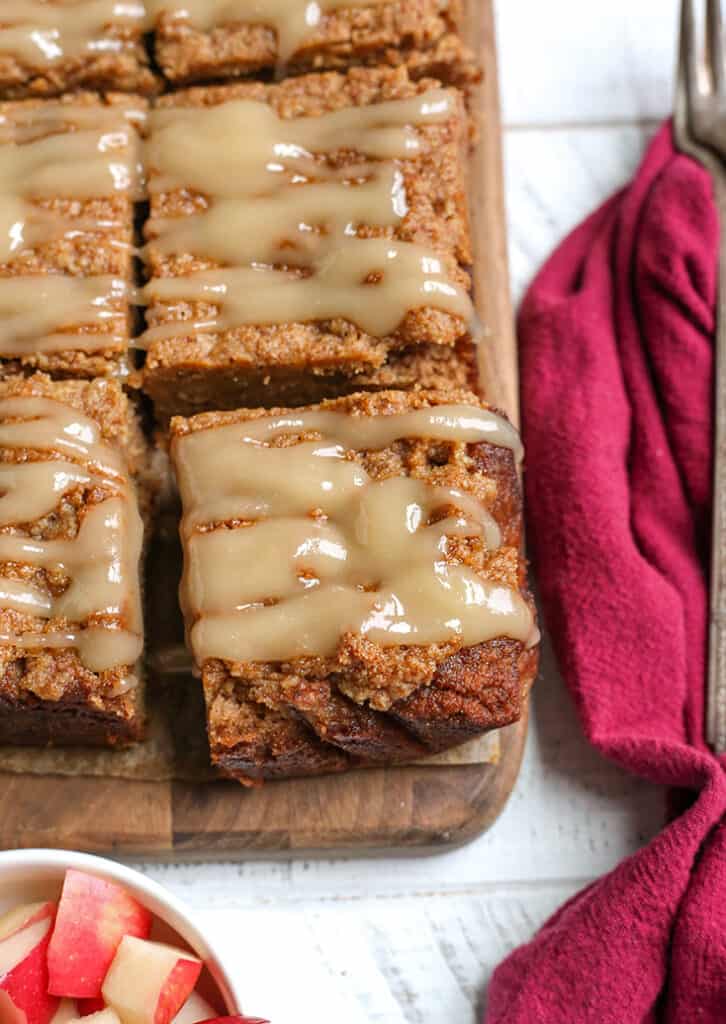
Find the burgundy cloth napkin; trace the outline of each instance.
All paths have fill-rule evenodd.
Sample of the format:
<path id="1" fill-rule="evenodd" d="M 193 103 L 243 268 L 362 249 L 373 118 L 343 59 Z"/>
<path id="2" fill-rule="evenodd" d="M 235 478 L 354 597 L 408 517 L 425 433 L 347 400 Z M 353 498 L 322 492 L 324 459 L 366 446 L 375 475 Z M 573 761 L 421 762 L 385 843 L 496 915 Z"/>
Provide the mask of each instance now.
<path id="1" fill-rule="evenodd" d="M 726 1008 L 726 765 L 711 754 L 703 740 L 708 612 L 707 571 L 711 489 L 712 365 L 717 276 L 718 224 L 709 177 L 696 163 L 674 151 L 670 124 L 654 140 L 632 185 L 611 199 L 564 242 L 537 277 L 522 307 L 520 326 L 529 541 L 545 617 L 564 676 L 588 739 L 600 752 L 633 773 L 679 791 L 680 812 L 650 844 L 568 902 L 545 925 L 531 943 L 515 951 L 495 972 L 489 990 L 486 1024 L 642 1024 L 725 1024 Z"/>

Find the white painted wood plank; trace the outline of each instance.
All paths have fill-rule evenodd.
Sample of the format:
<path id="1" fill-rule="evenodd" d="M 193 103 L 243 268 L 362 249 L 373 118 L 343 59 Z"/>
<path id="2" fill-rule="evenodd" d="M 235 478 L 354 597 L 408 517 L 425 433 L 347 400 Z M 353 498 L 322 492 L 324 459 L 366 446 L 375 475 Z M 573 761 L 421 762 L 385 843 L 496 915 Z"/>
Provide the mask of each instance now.
<path id="1" fill-rule="evenodd" d="M 545 4 L 538 0 L 496 0 L 504 122 L 506 126 L 662 119 L 672 110 L 672 84 L 675 61 L 678 0 L 554 0 Z"/>
<path id="2" fill-rule="evenodd" d="M 615 128 L 585 127 L 575 130 L 552 130 L 510 131 L 505 134 L 506 191 L 511 279 L 514 299 L 518 303 L 531 277 L 566 234 L 611 194 L 632 178 L 647 143 L 654 133 L 654 126 L 629 125 Z"/>
<path id="3" fill-rule="evenodd" d="M 206 911 L 198 915 L 201 926 L 213 929 L 226 964 L 238 972 L 245 992 L 245 1011 L 269 1016 L 275 1024 L 438 1024 L 444 1021 L 472 1024 L 477 1020 L 489 975 L 504 954 L 523 942 L 570 894 L 570 887 L 556 886 L 533 891 L 528 888 L 486 895 L 432 896 L 426 899 L 367 899 L 351 903 L 301 904 L 296 914 L 272 909 L 248 911 L 242 916 L 230 910 Z"/>

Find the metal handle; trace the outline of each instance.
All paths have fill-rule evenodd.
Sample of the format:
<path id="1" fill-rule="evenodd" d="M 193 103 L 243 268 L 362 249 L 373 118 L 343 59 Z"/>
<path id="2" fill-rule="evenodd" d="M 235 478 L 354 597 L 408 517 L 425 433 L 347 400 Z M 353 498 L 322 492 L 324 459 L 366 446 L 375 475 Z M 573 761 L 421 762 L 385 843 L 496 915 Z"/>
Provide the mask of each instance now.
<path id="1" fill-rule="evenodd" d="M 722 171 L 714 176 L 714 188 L 720 216 L 721 234 L 714 377 L 715 385 L 715 442 L 714 447 L 711 587 L 707 724 L 707 740 L 717 754 L 726 753 L 726 182 Z"/>

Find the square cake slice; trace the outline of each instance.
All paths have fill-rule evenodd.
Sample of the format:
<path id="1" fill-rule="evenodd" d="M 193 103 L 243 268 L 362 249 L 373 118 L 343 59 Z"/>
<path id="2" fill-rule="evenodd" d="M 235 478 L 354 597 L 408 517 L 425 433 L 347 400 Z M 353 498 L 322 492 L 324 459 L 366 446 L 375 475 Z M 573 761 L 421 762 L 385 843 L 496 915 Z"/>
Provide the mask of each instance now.
<path id="1" fill-rule="evenodd" d="M 125 376 L 128 372 L 134 249 L 134 203 L 139 195 L 139 129 L 145 117 L 145 100 L 117 94 L 103 98 L 91 93 L 79 93 L 56 100 L 32 100 L 0 104 L 0 359 L 6 373 L 28 368 L 66 377 Z"/>
<path id="2" fill-rule="evenodd" d="M 3 0 L 0 4 L 0 99 L 46 98 L 81 89 L 120 91 L 146 94 L 156 91 L 159 79 L 151 70 L 144 42 L 147 20 L 145 5 L 141 0 Z"/>
<path id="3" fill-rule="evenodd" d="M 447 748 L 518 719 L 537 665 L 537 632 L 526 580 L 517 464 L 520 451 L 518 436 L 507 420 L 468 392 L 387 392 L 354 394 L 305 408 L 208 413 L 171 420 L 171 455 L 181 494 L 184 567 L 181 594 L 189 644 L 203 682 L 213 763 L 240 781 L 407 761 Z"/>
<path id="4" fill-rule="evenodd" d="M 271 85 L 255 83 L 194 89 L 160 98 L 151 114 L 147 156 L 150 217 L 145 226 L 147 329 L 139 343 L 147 350 L 142 382 L 162 417 L 212 409 L 309 403 L 365 388 L 402 387 L 444 379 L 465 386 L 471 359 L 469 334 L 473 317 L 467 269 L 471 256 L 465 176 L 470 131 L 461 92 L 430 80 L 412 82 L 404 69 L 355 69 L 347 74 L 309 75 Z"/>
<path id="5" fill-rule="evenodd" d="M 144 443 L 131 404 L 116 381 L 54 381 L 42 374 L 0 380 L 0 742 L 9 744 L 123 746 L 141 737 L 144 722 L 143 679 L 140 666 L 143 646 L 140 569 L 143 530 L 133 473 L 144 468 Z"/>
<path id="6" fill-rule="evenodd" d="M 357 65 L 405 65 L 413 77 L 432 75 L 448 82 L 462 82 L 476 77 L 475 64 L 459 36 L 463 21 L 462 0 L 321 0 L 313 5 L 307 0 L 238 0 L 233 5 L 223 0 L 147 0 L 154 17 L 156 59 L 167 79 L 176 84 L 235 78 L 271 69 L 288 74 L 296 72 L 347 68 Z"/>

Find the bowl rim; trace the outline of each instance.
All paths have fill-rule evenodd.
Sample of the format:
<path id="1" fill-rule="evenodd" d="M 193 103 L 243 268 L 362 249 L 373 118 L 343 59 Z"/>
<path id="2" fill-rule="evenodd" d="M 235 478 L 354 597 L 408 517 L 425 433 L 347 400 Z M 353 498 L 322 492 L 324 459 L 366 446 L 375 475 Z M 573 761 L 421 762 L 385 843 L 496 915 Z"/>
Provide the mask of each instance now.
<path id="1" fill-rule="evenodd" d="M 0 851 L 0 880 L 7 869 L 33 869 L 38 873 L 45 869 L 59 872 L 69 868 L 87 871 L 127 886 L 152 913 L 177 932 L 180 936 L 205 963 L 227 1006 L 227 1014 L 241 1013 L 239 990 L 227 969 L 218 947 L 199 927 L 193 919 L 192 912 L 185 903 L 159 883 L 133 868 L 114 860 L 93 854 L 47 848 L 31 848 Z M 148 906 L 146 900 L 156 904 L 162 909 Z"/>

